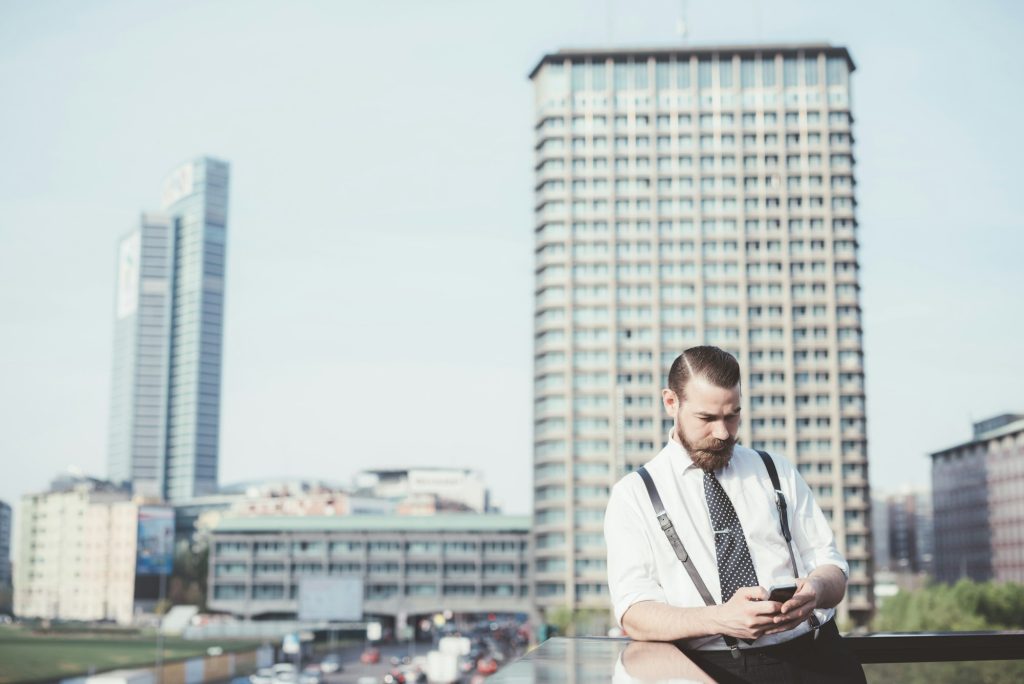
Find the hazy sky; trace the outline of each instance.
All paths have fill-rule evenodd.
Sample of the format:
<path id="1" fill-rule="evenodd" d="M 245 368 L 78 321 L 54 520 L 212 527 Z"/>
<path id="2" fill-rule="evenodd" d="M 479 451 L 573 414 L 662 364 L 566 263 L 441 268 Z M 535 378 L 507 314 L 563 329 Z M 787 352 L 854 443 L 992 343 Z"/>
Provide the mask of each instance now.
<path id="1" fill-rule="evenodd" d="M 345 481 L 359 468 L 435 464 L 478 467 L 507 511 L 530 509 L 532 304 L 532 90 L 526 75 L 544 53 L 558 48 L 679 44 L 677 21 L 685 4 L 690 44 L 826 41 L 848 47 L 858 68 L 853 78 L 871 479 L 876 488 L 928 482 L 928 452 L 969 438 L 971 420 L 1021 410 L 1024 223 L 1022 212 L 1024 13 L 1022 3 L 659 1 L 379 2 L 59 2 L 6 0 L 0 7 L 0 497 L 12 504 L 70 465 L 104 475 L 117 241 L 143 210 L 158 209 L 162 180 L 178 163 L 206 153 L 232 163 L 226 303 L 221 482 L 287 474 Z"/>

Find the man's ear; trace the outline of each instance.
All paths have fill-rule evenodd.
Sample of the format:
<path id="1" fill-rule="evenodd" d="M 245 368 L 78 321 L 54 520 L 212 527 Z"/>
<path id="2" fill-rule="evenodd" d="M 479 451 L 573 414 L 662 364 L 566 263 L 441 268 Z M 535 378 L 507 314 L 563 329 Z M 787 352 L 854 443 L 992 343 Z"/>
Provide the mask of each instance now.
<path id="1" fill-rule="evenodd" d="M 678 412 L 679 404 L 679 399 L 677 394 L 671 389 L 666 388 L 662 390 L 662 397 L 664 409 L 668 415 L 674 418 Z"/>

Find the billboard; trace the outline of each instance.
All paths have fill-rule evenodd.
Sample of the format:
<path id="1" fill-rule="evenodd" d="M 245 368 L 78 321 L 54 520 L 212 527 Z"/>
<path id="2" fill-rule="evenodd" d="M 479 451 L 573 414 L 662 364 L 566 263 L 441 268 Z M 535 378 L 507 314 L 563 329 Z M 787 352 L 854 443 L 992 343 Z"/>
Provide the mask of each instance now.
<path id="1" fill-rule="evenodd" d="M 165 209 L 179 200 L 193 193 L 195 189 L 194 176 L 194 163 L 188 162 L 175 170 L 167 179 L 164 184 L 162 195 L 162 205 Z"/>
<path id="2" fill-rule="evenodd" d="M 174 515 L 173 509 L 153 506 L 140 506 L 138 514 L 138 525 L 136 571 L 136 575 L 170 575 L 173 569 Z"/>
<path id="3" fill-rule="evenodd" d="M 299 581 L 298 610 L 298 619 L 312 621 L 356 621 L 362 619 L 363 581 L 361 577 L 324 577 L 302 577 Z"/>
<path id="4" fill-rule="evenodd" d="M 119 247 L 118 270 L 117 303 L 117 318 L 121 319 L 132 314 L 137 310 L 138 302 L 141 250 L 141 235 L 140 231 L 135 231 L 122 240 Z"/>

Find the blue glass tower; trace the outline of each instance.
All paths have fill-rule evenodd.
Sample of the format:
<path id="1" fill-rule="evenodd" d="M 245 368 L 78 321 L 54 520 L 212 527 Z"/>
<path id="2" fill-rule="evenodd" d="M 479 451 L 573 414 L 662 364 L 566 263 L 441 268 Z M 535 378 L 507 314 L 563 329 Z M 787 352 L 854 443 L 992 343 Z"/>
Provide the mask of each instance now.
<path id="1" fill-rule="evenodd" d="M 134 491 L 175 502 L 214 492 L 217 485 L 226 234 L 229 167 L 226 162 L 202 157 L 181 166 L 166 181 L 163 192 L 163 212 L 143 215 L 139 226 L 123 238 L 120 245 L 108 464 L 111 480 L 131 482 Z"/>

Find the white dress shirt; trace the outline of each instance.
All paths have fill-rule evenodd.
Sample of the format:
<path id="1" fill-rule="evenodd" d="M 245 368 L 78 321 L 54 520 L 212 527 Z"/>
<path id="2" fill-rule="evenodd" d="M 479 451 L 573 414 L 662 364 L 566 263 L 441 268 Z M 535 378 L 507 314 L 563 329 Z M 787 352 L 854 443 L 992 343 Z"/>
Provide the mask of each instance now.
<path id="1" fill-rule="evenodd" d="M 613 487 L 604 519 L 609 587 L 615 617 L 621 627 L 623 615 L 630 606 L 641 601 L 656 601 L 678 607 L 697 607 L 706 605 L 661 529 L 641 476 L 630 472 Z M 760 585 L 766 588 L 776 580 L 792 578 L 793 573 L 787 543 L 782 535 L 775 494 L 767 469 L 756 451 L 737 445 L 728 464 L 715 474 L 733 504 L 742 527 Z M 703 486 L 703 471 L 696 467 L 680 443 L 671 438 L 663 450 L 646 465 L 668 514 L 688 554 L 715 601 L 721 603 L 716 552 L 711 523 Z M 798 471 L 784 458 L 772 455 L 787 505 L 799 577 L 805 577 L 819 565 L 837 565 L 848 577 L 849 567 L 837 549 L 831 527 Z M 794 639 L 811 629 L 806 621 L 790 631 L 760 637 L 750 647 L 761 647 Z M 725 649 L 727 644 L 719 637 L 701 637 L 685 642 L 688 648 Z M 815 613 L 822 624 L 833 617 L 835 609 L 819 609 Z M 740 649 L 749 646 L 741 640 Z"/>

